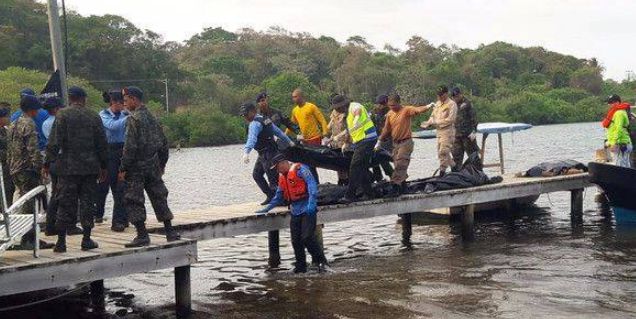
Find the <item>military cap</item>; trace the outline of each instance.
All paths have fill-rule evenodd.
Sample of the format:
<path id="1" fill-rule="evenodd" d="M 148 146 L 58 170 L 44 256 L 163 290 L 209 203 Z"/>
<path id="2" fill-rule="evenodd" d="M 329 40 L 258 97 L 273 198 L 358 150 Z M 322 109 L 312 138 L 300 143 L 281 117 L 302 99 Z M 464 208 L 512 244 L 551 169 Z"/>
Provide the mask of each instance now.
<path id="1" fill-rule="evenodd" d="M 68 89 L 68 96 L 71 97 L 79 98 L 86 97 L 87 95 L 87 94 L 83 88 L 77 86 L 73 86 Z"/>
<path id="2" fill-rule="evenodd" d="M 143 92 L 139 87 L 133 86 L 127 86 L 129 87 L 125 87 L 122 91 L 122 95 L 125 96 L 127 95 L 135 97 L 142 101 L 143 97 Z"/>

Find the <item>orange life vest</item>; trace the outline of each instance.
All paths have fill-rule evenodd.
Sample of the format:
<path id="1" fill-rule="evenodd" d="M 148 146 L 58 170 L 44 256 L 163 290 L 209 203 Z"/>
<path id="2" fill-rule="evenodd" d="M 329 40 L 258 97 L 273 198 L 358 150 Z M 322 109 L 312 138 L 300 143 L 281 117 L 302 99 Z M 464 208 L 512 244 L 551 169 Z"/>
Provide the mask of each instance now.
<path id="1" fill-rule="evenodd" d="M 278 186 L 282 189 L 284 198 L 287 202 L 292 202 L 304 199 L 308 197 L 307 187 L 306 183 L 299 173 L 301 166 L 298 162 L 291 165 L 287 175 L 279 174 Z"/>

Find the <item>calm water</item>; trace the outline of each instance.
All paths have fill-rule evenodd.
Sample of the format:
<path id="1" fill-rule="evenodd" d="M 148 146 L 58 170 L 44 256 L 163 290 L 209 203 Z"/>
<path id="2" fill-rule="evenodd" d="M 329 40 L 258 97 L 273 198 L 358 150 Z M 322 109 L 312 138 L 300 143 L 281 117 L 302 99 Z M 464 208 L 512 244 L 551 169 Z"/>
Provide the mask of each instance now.
<path id="1" fill-rule="evenodd" d="M 414 250 L 403 250 L 399 244 L 401 232 L 394 216 L 325 225 L 323 242 L 335 273 L 326 275 L 309 274 L 301 276 L 266 272 L 267 250 L 266 234 L 199 242 L 199 263 L 192 268 L 192 284 L 195 318 L 418 318 L 435 317 L 454 318 L 477 317 L 520 318 L 538 317 L 615 318 L 632 318 L 636 316 L 636 235 L 636 231 L 617 229 L 610 214 L 599 209 L 593 201 L 594 189 L 585 192 L 585 212 L 582 221 L 572 221 L 569 215 L 569 193 L 559 193 L 541 196 L 535 207 L 506 216 L 493 214 L 477 217 L 476 239 L 469 243 L 462 242 L 458 225 L 445 223 L 413 225 Z M 169 201 L 175 211 L 248 201 L 261 201 L 262 197 L 251 178 L 251 166 L 242 165 L 240 145 L 213 148 L 187 149 L 172 154 L 165 179 L 171 192 Z M 90 313 L 83 298 L 73 296 L 20 313 L 20 317 L 93 318 L 125 316 L 129 318 L 171 318 L 173 302 L 173 274 L 168 270 L 105 281 L 109 296 L 106 315 Z M 586 162 L 592 159 L 594 150 L 602 143 L 602 130 L 595 124 L 543 126 L 504 137 L 508 172 L 523 170 L 542 161 L 554 159 L 574 159 Z M 427 177 L 437 168 L 433 140 L 417 140 L 410 171 L 412 178 Z M 287 231 L 281 233 L 282 267 L 291 267 L 292 252 Z M 495 139 L 490 138 L 486 159 L 496 157 Z M 335 174 L 322 170 L 321 181 L 335 181 Z"/>

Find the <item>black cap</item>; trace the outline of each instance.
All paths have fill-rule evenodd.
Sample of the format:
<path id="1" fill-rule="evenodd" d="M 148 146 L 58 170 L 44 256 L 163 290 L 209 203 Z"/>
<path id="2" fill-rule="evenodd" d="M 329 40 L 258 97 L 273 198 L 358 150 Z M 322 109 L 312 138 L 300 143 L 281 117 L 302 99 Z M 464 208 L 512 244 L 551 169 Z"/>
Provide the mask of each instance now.
<path id="1" fill-rule="evenodd" d="M 127 86 L 129 87 L 125 87 L 122 91 L 122 96 L 126 96 L 127 95 L 135 97 L 142 101 L 143 97 L 143 92 L 139 87 L 133 86 Z"/>
<path id="2" fill-rule="evenodd" d="M 268 94 L 266 92 L 263 92 L 259 93 L 256 97 L 256 103 L 257 103 L 264 99 L 268 97 Z"/>
<path id="3" fill-rule="evenodd" d="M 85 91 L 85 90 L 80 87 L 76 86 L 73 86 L 68 89 L 68 96 L 71 97 L 79 98 L 86 97 L 87 95 Z"/>
<path id="4" fill-rule="evenodd" d="M 53 96 L 47 98 L 42 105 L 42 107 L 46 110 L 50 110 L 59 107 L 59 108 L 64 107 L 63 101 L 58 97 L 57 96 Z"/>
<path id="5" fill-rule="evenodd" d="M 449 92 L 449 90 L 447 86 L 446 85 L 442 85 L 438 87 L 437 91 L 437 95 L 440 96 Z"/>
<path id="6" fill-rule="evenodd" d="M 350 100 L 344 95 L 337 95 L 332 98 L 331 103 L 332 107 L 335 109 L 348 106 L 350 104 Z"/>
<path id="7" fill-rule="evenodd" d="M 607 103 L 610 104 L 620 102 L 622 101 L 620 97 L 621 96 L 615 95 L 617 94 L 613 94 L 609 96 L 608 97 L 606 100 Z"/>
<path id="8" fill-rule="evenodd" d="M 256 110 L 255 104 L 248 102 L 243 104 L 239 107 L 239 115 L 241 116 L 245 116 L 251 111 Z"/>
<path id="9" fill-rule="evenodd" d="M 38 98 L 32 95 L 23 95 L 21 99 L 20 104 L 20 108 L 24 111 L 33 110 L 37 110 L 41 108 L 41 104 Z"/>
<path id="10" fill-rule="evenodd" d="M 278 153 L 274 155 L 270 161 L 270 169 L 272 169 L 276 168 L 277 164 L 283 161 L 287 160 L 284 154 L 282 153 Z"/>
<path id="11" fill-rule="evenodd" d="M 110 103 L 113 101 L 117 102 L 121 102 L 123 101 L 123 97 L 122 90 L 116 89 L 118 90 L 112 90 L 105 92 L 104 91 L 102 95 L 104 103 Z"/>
<path id="12" fill-rule="evenodd" d="M 451 92 L 451 96 L 454 97 L 455 97 L 461 94 L 462 93 L 460 88 L 458 87 L 454 87 Z"/>
<path id="13" fill-rule="evenodd" d="M 378 96 L 377 97 L 375 103 L 383 105 L 388 103 L 388 96 L 386 95 L 380 95 Z"/>
<path id="14" fill-rule="evenodd" d="M 3 107 L 5 106 L 1 107 L 0 108 L 0 117 L 6 117 L 10 115 L 11 111 L 9 107 Z"/>

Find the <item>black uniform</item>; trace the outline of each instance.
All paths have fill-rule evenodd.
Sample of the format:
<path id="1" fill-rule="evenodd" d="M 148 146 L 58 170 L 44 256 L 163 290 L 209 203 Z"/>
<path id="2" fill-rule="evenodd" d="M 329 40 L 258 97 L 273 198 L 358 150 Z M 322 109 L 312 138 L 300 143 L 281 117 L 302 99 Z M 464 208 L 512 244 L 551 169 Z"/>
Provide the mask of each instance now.
<path id="1" fill-rule="evenodd" d="M 278 147 L 274 138 L 273 127 L 274 123 L 271 119 L 256 115 L 254 121 L 259 122 L 263 128 L 259 134 L 254 149 L 259 153 L 253 171 L 253 178 L 260 189 L 267 197 L 269 199 L 273 198 L 275 192 L 278 184 L 278 174 L 275 169 L 272 169 L 270 163 L 271 158 L 278 152 Z M 267 175 L 267 180 L 263 177 Z"/>

